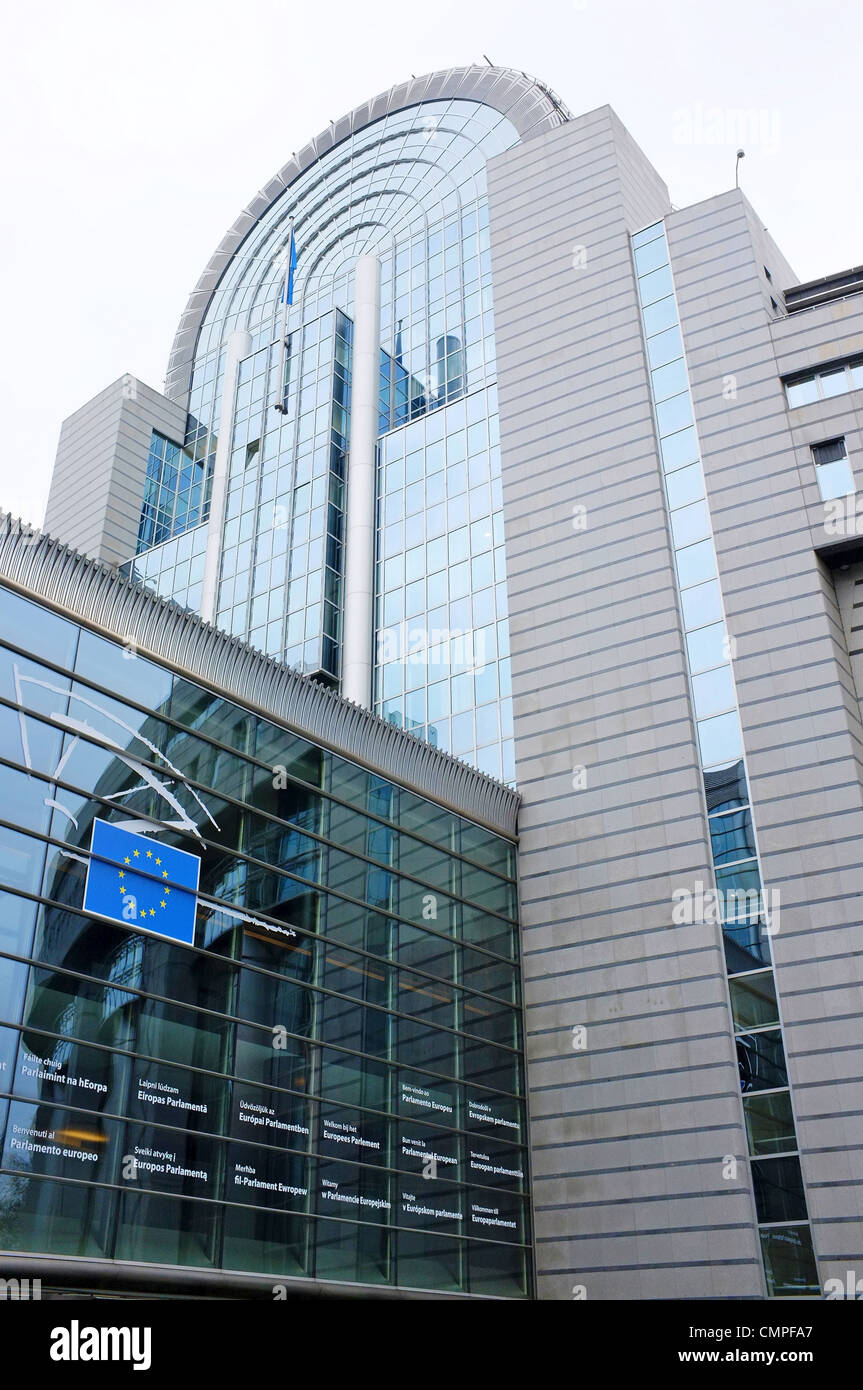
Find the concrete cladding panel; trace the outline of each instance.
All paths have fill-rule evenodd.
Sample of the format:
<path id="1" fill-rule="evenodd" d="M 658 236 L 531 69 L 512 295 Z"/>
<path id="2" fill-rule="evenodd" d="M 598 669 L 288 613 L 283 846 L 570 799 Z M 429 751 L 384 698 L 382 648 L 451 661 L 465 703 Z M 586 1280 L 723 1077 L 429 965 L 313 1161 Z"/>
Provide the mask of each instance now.
<path id="1" fill-rule="evenodd" d="M 766 276 L 791 275 L 740 192 L 733 192 L 673 214 L 666 222 L 729 629 L 736 645 L 734 667 L 766 888 L 781 894 L 781 921 L 772 943 L 802 1162 L 821 1281 L 855 1266 L 863 1273 L 863 1115 L 863 1043 L 858 1026 L 863 1005 L 863 925 L 861 917 L 863 811 L 860 710 L 832 577 L 812 546 L 818 539 L 811 520 L 817 493 L 812 460 L 800 454 L 813 420 L 788 409 L 779 370 L 821 365 L 848 336 L 849 309 L 834 318 L 834 342 L 825 340 L 830 308 L 777 319 Z"/>
<path id="2" fill-rule="evenodd" d="M 672 895 L 677 886 L 711 880 L 700 776 L 630 247 L 630 234 L 669 211 L 666 188 L 607 106 L 537 137 L 491 161 L 489 179 L 518 785 L 522 796 L 520 862 L 539 1297 L 568 1300 L 581 1285 L 589 1298 L 760 1297 L 764 1293 L 719 929 L 671 925 Z M 723 1176 L 726 1156 L 738 1159 L 738 1178 Z"/>
<path id="3" fill-rule="evenodd" d="M 129 559 L 135 551 L 150 441 L 153 428 L 182 445 L 185 433 L 186 411 L 129 374 L 114 382 L 63 422 L 45 516 L 45 531 L 89 557 L 115 565 Z"/>

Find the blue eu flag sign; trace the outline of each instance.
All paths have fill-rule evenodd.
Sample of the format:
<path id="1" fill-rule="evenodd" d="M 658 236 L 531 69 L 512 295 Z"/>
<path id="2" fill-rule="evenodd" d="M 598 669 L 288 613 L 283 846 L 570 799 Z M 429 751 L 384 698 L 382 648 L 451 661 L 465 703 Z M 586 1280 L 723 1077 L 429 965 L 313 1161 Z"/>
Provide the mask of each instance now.
<path id="1" fill-rule="evenodd" d="M 200 857 L 125 830 L 111 823 L 96 819 L 93 823 L 90 860 L 85 888 L 84 910 L 188 944 L 193 944 L 200 866 Z"/>

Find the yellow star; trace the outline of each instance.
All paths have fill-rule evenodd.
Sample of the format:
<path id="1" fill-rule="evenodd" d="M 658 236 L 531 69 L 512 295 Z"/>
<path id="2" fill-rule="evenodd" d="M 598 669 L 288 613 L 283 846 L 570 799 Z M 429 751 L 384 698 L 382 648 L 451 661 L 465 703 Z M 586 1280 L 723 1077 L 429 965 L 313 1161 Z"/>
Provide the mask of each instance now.
<path id="1" fill-rule="evenodd" d="M 161 865 L 162 861 L 161 858 L 157 857 L 155 861 L 156 865 Z"/>
<path id="2" fill-rule="evenodd" d="M 171 889 L 166 887 L 165 889 L 165 893 L 168 895 L 170 894 L 171 890 Z"/>
<path id="3" fill-rule="evenodd" d="M 134 857 L 139 857 L 139 852 L 136 848 L 133 852 Z"/>
<path id="4" fill-rule="evenodd" d="M 166 907 L 166 903 L 163 899 L 160 903 L 160 907 L 164 908 Z"/>
<path id="5" fill-rule="evenodd" d="M 122 879 L 125 875 L 123 869 L 117 872 L 119 872 L 119 877 Z"/>
<path id="6" fill-rule="evenodd" d="M 126 893 L 127 889 L 124 885 L 120 885 L 120 892 L 124 894 Z"/>
<path id="7" fill-rule="evenodd" d="M 156 915 L 154 909 L 150 908 L 149 911 L 149 915 Z"/>
<path id="8" fill-rule="evenodd" d="M 146 853 L 148 858 L 152 858 L 154 856 L 153 855 L 152 851 L 148 850 Z"/>
<path id="9" fill-rule="evenodd" d="M 140 913 L 141 918 L 145 918 L 147 914 L 146 915 L 146 910 L 142 909 Z"/>
<path id="10" fill-rule="evenodd" d="M 124 863 L 128 865 L 131 862 L 129 857 L 128 856 L 124 858 Z"/>
<path id="11" fill-rule="evenodd" d="M 162 875 L 163 879 L 168 877 L 168 872 L 167 870 L 163 870 Z"/>

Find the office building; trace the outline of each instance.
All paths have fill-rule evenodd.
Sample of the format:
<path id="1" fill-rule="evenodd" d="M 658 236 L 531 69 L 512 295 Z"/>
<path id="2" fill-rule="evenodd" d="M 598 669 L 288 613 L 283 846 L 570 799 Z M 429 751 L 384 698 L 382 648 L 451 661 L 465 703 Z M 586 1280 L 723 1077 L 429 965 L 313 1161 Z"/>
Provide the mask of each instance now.
<path id="1" fill-rule="evenodd" d="M 46 531 L 163 596 L 267 658 L 382 721 L 405 750 L 431 746 L 493 778 L 481 786 L 517 789 L 518 824 L 478 821 L 516 844 L 527 1107 L 536 1277 L 496 1291 L 555 1299 L 816 1297 L 863 1262 L 860 853 L 863 807 L 859 594 L 863 565 L 854 489 L 863 367 L 863 278 L 858 268 L 801 285 L 739 188 L 676 210 L 661 179 L 608 106 L 574 117 L 552 91 L 521 73 L 476 66 L 412 79 L 335 122 L 280 170 L 225 234 L 180 318 L 163 394 L 123 377 L 63 425 Z M 78 506 L 85 483 L 100 505 Z"/>

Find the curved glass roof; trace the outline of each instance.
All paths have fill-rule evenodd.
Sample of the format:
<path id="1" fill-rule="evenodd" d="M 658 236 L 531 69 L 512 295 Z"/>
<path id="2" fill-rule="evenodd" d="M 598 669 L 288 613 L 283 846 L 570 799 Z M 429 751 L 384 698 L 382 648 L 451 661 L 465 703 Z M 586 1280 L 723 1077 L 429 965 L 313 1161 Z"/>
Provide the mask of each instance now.
<path id="1" fill-rule="evenodd" d="M 166 382 L 166 394 L 186 404 L 193 361 L 213 351 L 235 327 L 255 329 L 281 284 L 279 261 L 287 238 L 289 219 L 294 216 L 301 260 L 296 283 L 299 294 L 319 295 L 325 284 L 335 282 L 362 251 L 381 250 L 394 238 L 426 230 L 466 203 L 473 205 L 484 190 L 485 159 L 528 137 L 554 128 L 570 118 L 567 109 L 547 87 L 522 72 L 488 66 L 473 66 L 433 73 L 396 86 L 333 123 L 287 163 L 254 198 L 225 235 L 191 295 L 175 335 Z"/>
<path id="2" fill-rule="evenodd" d="M 257 334 L 271 320 L 275 338 L 285 250 L 293 217 L 298 258 L 290 327 L 297 326 L 301 303 L 306 320 L 316 312 L 316 299 L 322 312 L 333 300 L 350 313 L 351 269 L 357 256 L 373 251 L 381 255 L 405 239 L 429 235 L 450 217 L 485 194 L 485 160 L 519 142 L 514 124 L 491 107 L 459 99 L 420 105 L 394 113 L 355 134 L 306 170 L 253 228 L 213 295 L 202 322 L 196 356 L 198 360 L 221 346 L 232 331 L 242 328 Z"/>

